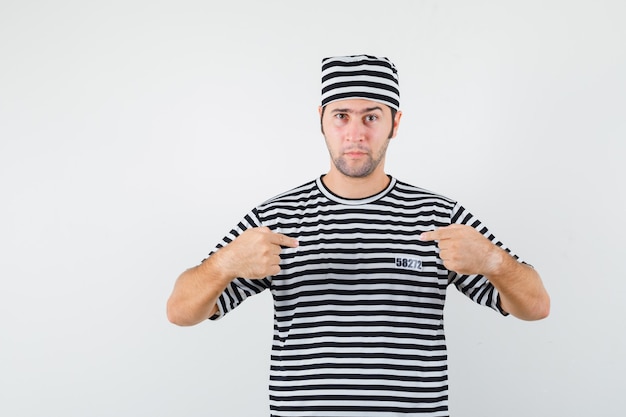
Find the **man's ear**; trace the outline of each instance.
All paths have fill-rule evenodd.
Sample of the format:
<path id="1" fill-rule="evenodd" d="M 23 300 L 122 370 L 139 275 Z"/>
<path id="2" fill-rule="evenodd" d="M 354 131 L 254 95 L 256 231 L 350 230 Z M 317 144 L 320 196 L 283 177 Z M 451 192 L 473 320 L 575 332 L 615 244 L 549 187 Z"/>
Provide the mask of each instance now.
<path id="1" fill-rule="evenodd" d="M 391 134 L 390 138 L 394 138 L 397 134 L 400 123 L 401 118 L 402 116 L 402 112 L 398 110 L 395 115 L 393 122 L 392 134 Z"/>

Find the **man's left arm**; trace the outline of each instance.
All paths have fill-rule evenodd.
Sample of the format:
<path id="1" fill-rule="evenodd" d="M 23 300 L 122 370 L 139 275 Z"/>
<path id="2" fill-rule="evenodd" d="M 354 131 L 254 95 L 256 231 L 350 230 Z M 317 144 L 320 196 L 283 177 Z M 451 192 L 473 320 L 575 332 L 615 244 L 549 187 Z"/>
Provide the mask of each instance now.
<path id="1" fill-rule="evenodd" d="M 439 256 L 447 269 L 465 275 L 479 274 L 485 276 L 494 286 L 498 290 L 502 309 L 507 312 L 523 320 L 539 320 L 548 316 L 550 309 L 550 298 L 543 285 L 541 278 L 534 268 L 519 262 L 503 249 L 493 243 L 475 229 L 467 225 L 454 224 L 428 232 L 421 233 L 420 239 L 424 241 L 437 241 L 440 252 Z"/>

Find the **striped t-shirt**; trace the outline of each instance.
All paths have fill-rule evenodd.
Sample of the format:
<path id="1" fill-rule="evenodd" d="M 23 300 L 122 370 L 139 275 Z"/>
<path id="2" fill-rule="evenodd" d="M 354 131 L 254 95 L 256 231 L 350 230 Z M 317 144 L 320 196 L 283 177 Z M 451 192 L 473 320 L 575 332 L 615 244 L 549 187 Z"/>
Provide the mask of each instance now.
<path id="1" fill-rule="evenodd" d="M 282 249 L 280 274 L 258 280 L 234 279 L 218 299 L 219 312 L 211 319 L 222 317 L 248 297 L 269 288 L 272 293 L 275 311 L 269 387 L 271 416 L 278 416 L 448 416 L 447 358 L 443 321 L 444 304 L 448 285 L 452 283 L 463 293 L 476 302 L 506 314 L 500 307 L 498 293 L 491 283 L 479 275 L 459 275 L 446 269 L 438 255 L 437 243 L 419 241 L 420 233 L 454 223 L 471 225 L 495 243 L 502 246 L 475 217 L 453 200 L 391 178 L 387 188 L 374 196 L 362 199 L 342 199 L 325 187 L 321 177 L 269 200 L 252 210 L 217 246 L 215 251 L 226 245 L 248 228 L 267 225 L 272 231 L 299 239 L 299 247 Z"/>

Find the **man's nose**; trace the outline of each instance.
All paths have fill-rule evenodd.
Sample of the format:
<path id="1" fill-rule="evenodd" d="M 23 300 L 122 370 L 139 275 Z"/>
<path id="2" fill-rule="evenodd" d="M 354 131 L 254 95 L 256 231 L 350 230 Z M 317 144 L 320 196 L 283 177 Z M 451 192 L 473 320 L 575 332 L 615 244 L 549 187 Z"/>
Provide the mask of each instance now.
<path id="1" fill-rule="evenodd" d="M 347 127 L 346 135 L 346 139 L 350 141 L 363 141 L 365 137 L 364 128 L 363 124 L 358 120 L 352 120 Z"/>

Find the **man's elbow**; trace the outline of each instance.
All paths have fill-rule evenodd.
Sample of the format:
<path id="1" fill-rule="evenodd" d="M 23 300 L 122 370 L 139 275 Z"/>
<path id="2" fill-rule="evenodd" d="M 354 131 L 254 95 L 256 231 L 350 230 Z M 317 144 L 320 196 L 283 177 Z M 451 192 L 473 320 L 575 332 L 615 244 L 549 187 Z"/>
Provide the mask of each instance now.
<path id="1" fill-rule="evenodd" d="M 190 326 L 194 325 L 199 322 L 197 321 L 190 320 L 189 316 L 185 313 L 184 309 L 179 306 L 170 298 L 167 303 L 166 312 L 168 320 L 173 324 L 180 326 Z"/>
<path id="2" fill-rule="evenodd" d="M 218 309 L 217 304 L 214 304 L 212 308 L 205 308 L 204 305 L 197 307 L 195 307 L 186 300 L 177 298 L 177 297 L 173 295 L 167 300 L 166 312 L 168 320 L 172 323 L 179 326 L 192 326 L 203 322 L 218 313 Z"/>
<path id="3" fill-rule="evenodd" d="M 548 317 L 550 313 L 551 305 L 550 298 L 547 294 L 537 301 L 533 309 L 529 311 L 524 315 L 519 318 L 529 321 L 536 321 L 544 319 Z"/>
<path id="4" fill-rule="evenodd" d="M 539 303 L 539 307 L 537 309 L 537 316 L 536 320 L 540 320 L 544 319 L 548 317 L 550 313 L 551 305 L 550 297 L 546 294 L 543 300 Z"/>

